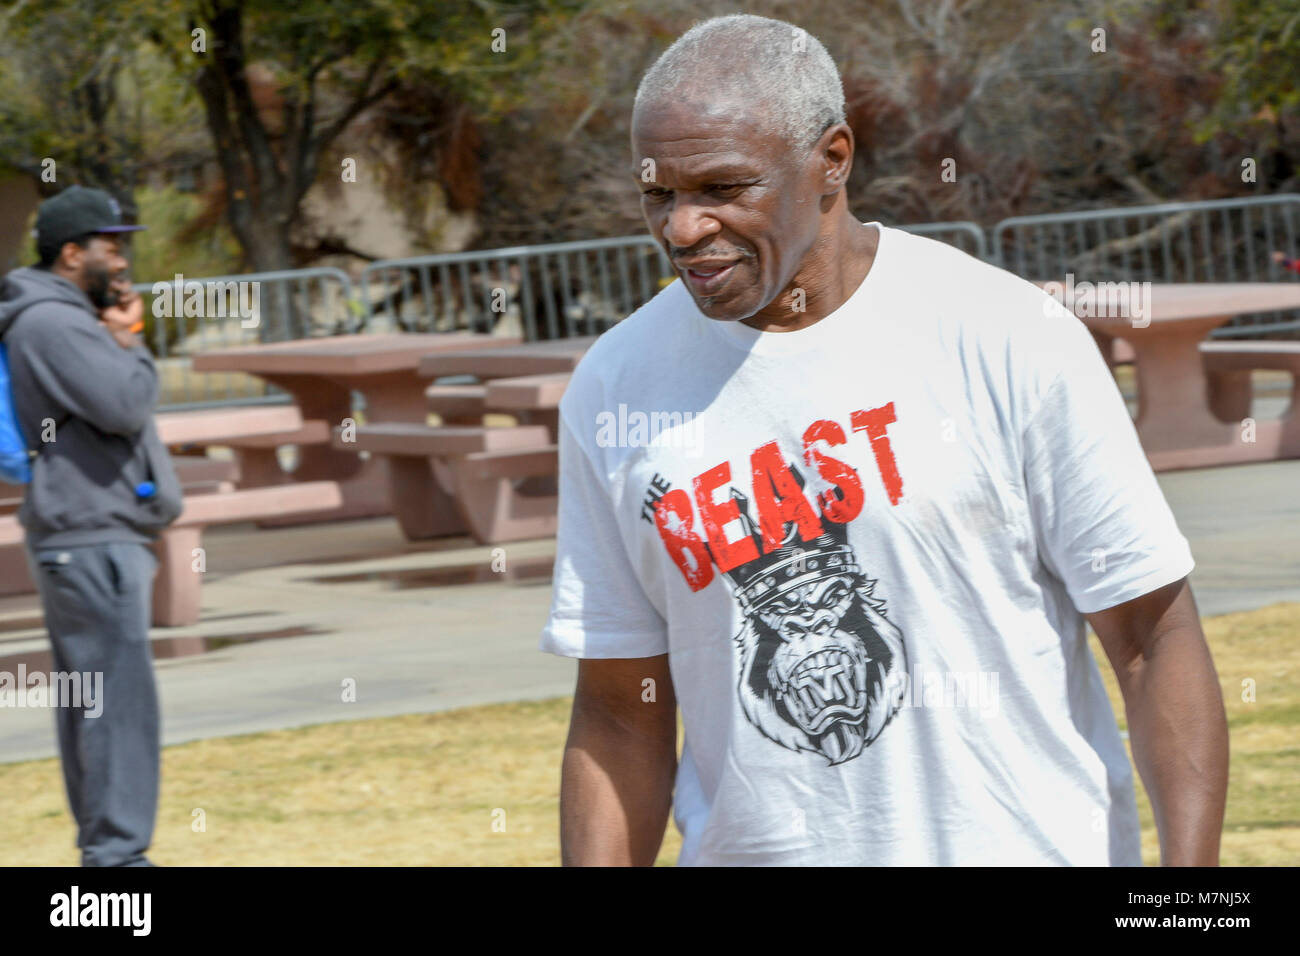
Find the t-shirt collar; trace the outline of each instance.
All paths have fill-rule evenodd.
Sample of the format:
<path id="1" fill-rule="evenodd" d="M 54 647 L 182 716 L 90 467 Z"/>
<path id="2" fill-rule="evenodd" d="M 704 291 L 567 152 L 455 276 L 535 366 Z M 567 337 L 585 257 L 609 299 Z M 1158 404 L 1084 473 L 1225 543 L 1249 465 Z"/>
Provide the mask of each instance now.
<path id="1" fill-rule="evenodd" d="M 882 269 L 882 257 L 891 240 L 886 237 L 888 230 L 875 220 L 863 225 L 876 227 L 879 235 L 877 251 L 871 267 L 866 276 L 853 293 L 834 311 L 806 328 L 784 332 L 761 332 L 739 321 L 721 321 L 707 317 L 690 301 L 697 320 L 706 324 L 720 337 L 729 344 L 750 353 L 767 355 L 800 353 L 817 347 L 831 340 L 845 322 L 860 321 L 874 290 L 882 284 L 887 266 Z"/>

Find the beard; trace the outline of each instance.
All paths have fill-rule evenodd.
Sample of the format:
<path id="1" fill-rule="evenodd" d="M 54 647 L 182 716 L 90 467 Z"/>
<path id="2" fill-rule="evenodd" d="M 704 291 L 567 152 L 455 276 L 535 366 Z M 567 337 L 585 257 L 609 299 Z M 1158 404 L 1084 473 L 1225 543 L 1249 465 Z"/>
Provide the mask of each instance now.
<path id="1" fill-rule="evenodd" d="M 115 304 L 109 293 L 114 276 L 107 267 L 97 263 L 86 263 L 84 270 L 86 285 L 86 295 L 97 309 L 101 310 Z"/>

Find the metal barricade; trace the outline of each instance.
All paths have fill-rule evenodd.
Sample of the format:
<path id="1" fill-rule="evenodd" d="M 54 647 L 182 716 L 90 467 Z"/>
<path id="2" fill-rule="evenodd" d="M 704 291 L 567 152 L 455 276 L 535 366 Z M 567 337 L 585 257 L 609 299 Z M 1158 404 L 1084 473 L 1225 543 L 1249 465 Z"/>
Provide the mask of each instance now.
<path id="1" fill-rule="evenodd" d="M 1272 259 L 1275 251 L 1295 260 L 1300 229 L 1300 195 L 1287 194 L 1263 197 L 1176 203 L 1008 218 L 992 227 L 994 262 L 1028 279 L 1063 280 L 1068 273 L 1087 281 L 1179 283 L 1212 282 L 1284 282 L 1298 279 Z M 1286 312 L 1239 316 L 1213 334 L 1217 337 L 1293 334 L 1300 329 L 1300 309 Z"/>
<path id="2" fill-rule="evenodd" d="M 529 340 L 600 334 L 658 293 L 662 280 L 674 275 L 666 256 L 649 235 L 433 255 L 378 261 L 365 268 L 359 284 L 369 327 L 414 331 L 450 331 L 458 329 L 520 335 Z"/>
<path id="3" fill-rule="evenodd" d="M 539 339 L 600 334 L 652 298 L 675 273 L 660 246 L 648 234 L 613 238 L 431 255 L 376 261 L 363 270 L 357 289 L 341 269 L 320 268 L 189 279 L 135 284 L 145 300 L 148 339 L 157 356 L 163 381 L 162 408 L 284 401 L 282 392 L 249 375 L 191 372 L 187 357 L 198 352 L 246 344 L 365 331 L 448 331 L 462 329 Z M 904 224 L 896 228 L 938 239 L 1030 279 L 1053 279 L 1073 272 L 1080 280 L 1176 282 L 1295 281 L 1297 277 L 1272 260 L 1273 252 L 1300 258 L 1300 194 L 1179 203 L 1009 218 L 993 226 L 991 244 L 978 224 L 966 221 Z M 1300 309 L 1289 313 L 1242 316 L 1215 332 L 1215 336 L 1300 335 Z M 253 315 L 240 314 L 255 293 Z"/>
<path id="4" fill-rule="evenodd" d="M 351 281 L 344 271 L 332 268 L 305 269 L 197 278 L 185 276 L 132 286 L 144 298 L 145 337 L 155 355 L 160 377 L 160 408 L 173 409 L 219 405 L 286 401 L 285 394 L 255 377 L 233 373 L 196 373 L 190 367 L 189 357 L 198 353 L 237 346 L 356 331 L 363 324 Z"/>

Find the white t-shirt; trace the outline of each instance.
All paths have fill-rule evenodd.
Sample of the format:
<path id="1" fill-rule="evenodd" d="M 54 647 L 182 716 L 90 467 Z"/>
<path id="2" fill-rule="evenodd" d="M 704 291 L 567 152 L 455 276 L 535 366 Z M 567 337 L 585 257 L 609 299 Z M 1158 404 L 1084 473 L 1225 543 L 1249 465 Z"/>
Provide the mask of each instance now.
<path id="1" fill-rule="evenodd" d="M 678 281 L 596 341 L 576 371 L 561 404 L 559 522 L 553 605 L 541 649 L 578 658 L 635 658 L 667 654 L 687 737 L 676 780 L 675 817 L 684 838 L 679 864 L 995 865 L 1000 864 L 1141 865 L 1132 773 L 1098 669 L 1085 640 L 1084 614 L 1112 607 L 1188 575 L 1194 561 L 1145 458 L 1119 391 L 1086 327 L 1033 285 L 936 241 L 881 226 L 878 254 L 864 282 L 837 311 L 799 332 L 769 333 L 705 317 Z"/>

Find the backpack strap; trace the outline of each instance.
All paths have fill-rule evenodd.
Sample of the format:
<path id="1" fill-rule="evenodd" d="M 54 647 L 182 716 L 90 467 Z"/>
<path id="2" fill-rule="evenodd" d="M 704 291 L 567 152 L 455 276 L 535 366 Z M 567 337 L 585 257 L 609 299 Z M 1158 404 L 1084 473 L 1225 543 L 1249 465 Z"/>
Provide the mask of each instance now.
<path id="1" fill-rule="evenodd" d="M 10 332 L 18 322 L 19 318 L 33 306 L 49 301 L 58 301 L 51 299 L 37 299 L 26 304 L 11 316 L 4 333 L 0 333 L 0 342 L 2 342 L 6 334 Z M 39 442 L 34 449 L 23 434 L 20 423 L 19 428 L 20 435 L 27 444 L 30 457 L 33 463 L 45 446 L 45 442 Z M 55 420 L 55 431 L 70 419 L 71 415 L 66 415 L 60 420 Z M 10 384 L 12 390 L 12 376 Z"/>

